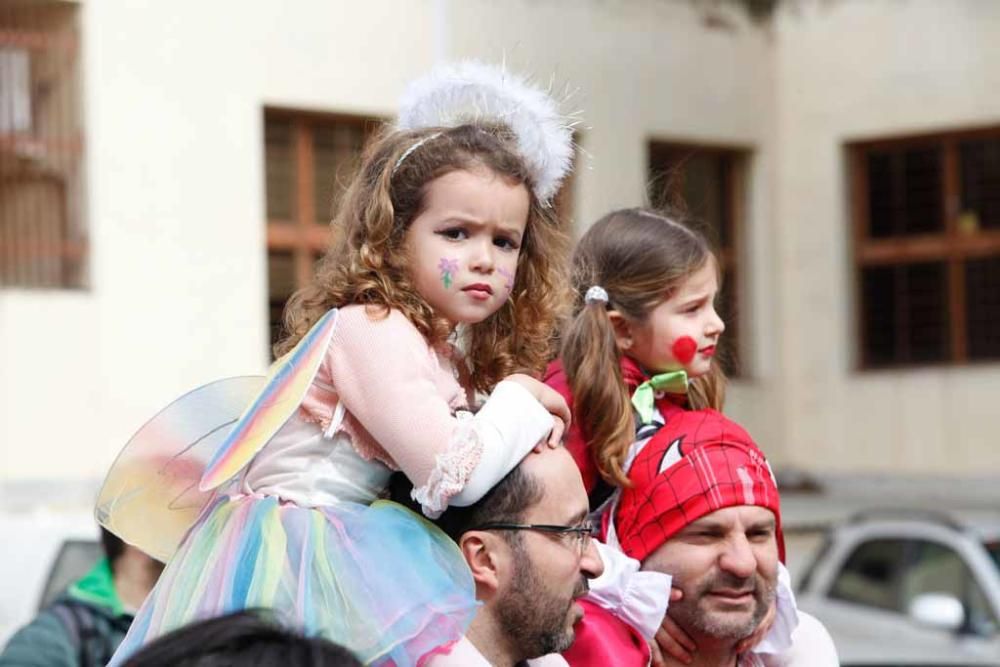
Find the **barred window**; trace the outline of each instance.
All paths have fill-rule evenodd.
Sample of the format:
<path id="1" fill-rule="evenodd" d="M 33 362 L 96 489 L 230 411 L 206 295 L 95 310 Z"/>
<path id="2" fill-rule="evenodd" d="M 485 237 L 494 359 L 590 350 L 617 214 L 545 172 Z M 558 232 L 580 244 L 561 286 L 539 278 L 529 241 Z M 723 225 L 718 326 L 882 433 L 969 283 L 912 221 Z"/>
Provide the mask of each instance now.
<path id="1" fill-rule="evenodd" d="M 857 143 L 848 147 L 851 167 L 859 340 L 859 365 L 864 368 L 967 362 L 1000 358 L 1000 128 Z"/>
<path id="2" fill-rule="evenodd" d="M 740 342 L 740 296 L 742 288 L 740 258 L 740 240 L 743 224 L 747 152 L 740 149 L 651 141 L 648 148 L 648 198 L 653 207 L 684 211 L 695 227 L 704 232 L 717 251 L 724 277 L 716 306 L 727 327 L 720 342 L 719 359 L 729 376 L 740 376 L 742 372 L 739 356 Z"/>
<path id="3" fill-rule="evenodd" d="M 282 335 L 282 315 L 285 303 L 294 291 L 305 285 L 312 278 L 315 261 L 324 254 L 332 241 L 330 222 L 343 194 L 359 167 L 362 148 L 378 123 L 377 119 L 274 109 L 266 109 L 264 123 L 268 265 L 269 284 L 268 293 L 272 344 Z"/>
<path id="4" fill-rule="evenodd" d="M 0 4 L 0 287 L 55 288 L 76 288 L 86 286 L 87 239 L 83 202 L 81 104 L 79 64 L 79 9 L 75 3 L 13 0 Z"/>

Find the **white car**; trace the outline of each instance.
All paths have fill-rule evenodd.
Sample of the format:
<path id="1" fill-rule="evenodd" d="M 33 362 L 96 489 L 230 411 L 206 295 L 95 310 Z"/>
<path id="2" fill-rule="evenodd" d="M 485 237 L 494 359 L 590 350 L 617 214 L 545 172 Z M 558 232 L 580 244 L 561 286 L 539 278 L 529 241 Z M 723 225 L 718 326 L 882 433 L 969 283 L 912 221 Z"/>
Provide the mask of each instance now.
<path id="1" fill-rule="evenodd" d="M 938 513 L 889 510 L 874 510 L 853 517 L 829 530 L 826 540 L 799 583 L 798 605 L 821 620 L 833 637 L 844 665 L 881 664 L 910 665 L 1000 665 L 1000 516 L 988 521 L 962 522 Z"/>

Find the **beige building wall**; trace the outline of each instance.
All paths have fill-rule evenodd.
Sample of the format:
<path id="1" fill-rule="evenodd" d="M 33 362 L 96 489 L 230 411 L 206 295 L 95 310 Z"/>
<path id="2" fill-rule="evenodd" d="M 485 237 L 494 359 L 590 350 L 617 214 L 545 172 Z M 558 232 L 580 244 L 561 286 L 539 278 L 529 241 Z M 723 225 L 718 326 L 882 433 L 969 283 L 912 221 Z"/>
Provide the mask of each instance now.
<path id="1" fill-rule="evenodd" d="M 1000 448 L 995 446 L 1000 394 L 1000 367 L 998 363 L 891 371 L 857 371 L 853 272 L 845 143 L 863 139 L 1000 124 L 1000 4 L 990 2 L 915 0 L 906 2 L 856 2 L 802 3 L 799 12 L 781 15 L 775 45 L 777 169 L 773 182 L 774 232 L 769 240 L 774 251 L 778 310 L 768 337 L 776 352 L 775 392 L 782 406 L 784 460 L 815 470 L 986 476 L 1000 472 Z"/>
<path id="2" fill-rule="evenodd" d="M 98 479 L 136 426 L 183 391 L 217 377 L 263 371 L 267 360 L 266 273 L 262 111 L 265 105 L 390 116 L 404 84 L 440 59 L 470 57 L 498 61 L 578 91 L 569 107 L 584 110 L 583 159 L 575 187 L 577 231 L 611 208 L 638 204 L 644 197 L 647 142 L 652 138 L 740 146 L 752 152 L 743 261 L 743 328 L 750 374 L 731 391 L 731 412 L 746 423 L 775 461 L 811 469 L 981 474 L 1000 461 L 989 440 L 1000 373 L 997 366 L 861 374 L 853 370 L 852 293 L 843 143 L 863 137 L 996 122 L 999 117 L 1000 6 L 975 2 L 800 3 L 768 28 L 752 28 L 739 14 L 722 10 L 723 25 L 689 2 L 568 0 L 380 0 L 366 3 L 314 0 L 291 2 L 82 2 L 87 186 L 91 287 L 83 292 L 0 291 L 0 482 Z"/>
<path id="3" fill-rule="evenodd" d="M 292 3 L 198 2 L 82 2 L 87 188 L 91 286 L 84 292 L 1 291 L 0 301 L 0 481 L 16 482 L 20 490 L 39 480 L 98 480 L 128 436 L 147 418 L 185 390 L 218 377 L 264 371 L 267 360 L 266 268 L 262 116 L 267 105 L 324 111 L 392 116 L 403 85 L 441 59 L 470 57 L 507 62 L 511 68 L 578 91 L 568 108 L 584 110 L 583 145 L 593 158 L 583 160 L 574 205 L 580 222 L 592 220 L 612 207 L 637 204 L 644 196 L 646 141 L 653 136 L 729 142 L 756 148 L 764 142 L 771 101 L 768 42 L 762 33 L 745 28 L 731 34 L 703 28 L 701 14 L 686 3 L 610 3 L 563 0 L 463 1 L 381 0 L 369 3 L 317 0 Z M 763 219 L 764 185 L 754 190 L 755 216 Z"/>

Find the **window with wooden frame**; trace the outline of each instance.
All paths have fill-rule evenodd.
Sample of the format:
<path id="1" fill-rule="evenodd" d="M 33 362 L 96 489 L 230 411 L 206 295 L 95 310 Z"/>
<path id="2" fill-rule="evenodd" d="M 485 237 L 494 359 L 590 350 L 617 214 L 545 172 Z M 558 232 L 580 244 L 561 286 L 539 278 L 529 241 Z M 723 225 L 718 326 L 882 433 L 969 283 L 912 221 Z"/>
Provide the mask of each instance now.
<path id="1" fill-rule="evenodd" d="M 1000 358 L 1000 127 L 857 143 L 847 146 L 851 173 L 859 363 L 861 368 L 973 362 Z"/>
<path id="2" fill-rule="evenodd" d="M 744 213 L 746 167 L 749 154 L 744 149 L 658 141 L 653 140 L 648 144 L 648 197 L 652 207 L 682 212 L 692 226 L 705 234 L 717 252 L 723 273 L 723 280 L 716 307 L 727 328 L 721 340 L 718 357 L 727 375 L 740 376 L 743 370 L 740 361 L 740 296 L 743 283 L 741 279 L 740 252 Z"/>
<path id="3" fill-rule="evenodd" d="M 282 314 L 285 303 L 292 293 L 307 283 L 312 277 L 315 263 L 326 251 L 332 241 L 330 222 L 342 196 L 359 166 L 362 149 L 367 139 L 378 126 L 378 120 L 373 118 L 313 113 L 278 109 L 266 109 L 264 121 L 269 299 L 271 342 L 275 342 L 282 333 Z"/>
<path id="4" fill-rule="evenodd" d="M 7 0 L 0 4 L 0 288 L 78 288 L 86 285 L 87 236 L 84 215 L 80 74 L 79 69 L 79 6 L 75 3 L 35 0 Z"/>

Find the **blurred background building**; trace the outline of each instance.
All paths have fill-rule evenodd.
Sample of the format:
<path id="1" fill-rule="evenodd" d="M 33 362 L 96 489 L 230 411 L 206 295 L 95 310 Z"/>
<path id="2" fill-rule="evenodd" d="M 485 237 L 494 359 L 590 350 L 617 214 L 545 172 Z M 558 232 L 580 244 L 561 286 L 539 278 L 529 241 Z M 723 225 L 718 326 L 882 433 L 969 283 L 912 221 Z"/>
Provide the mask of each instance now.
<path id="1" fill-rule="evenodd" d="M 468 57 L 500 62 L 570 93 L 565 111 L 583 111 L 577 171 L 559 198 L 560 214 L 576 235 L 611 208 L 682 200 L 711 231 L 724 259 L 729 369 L 735 375 L 727 410 L 746 425 L 790 484 L 846 489 L 842 497 L 983 498 L 1000 487 L 1000 416 L 1000 3 L 971 0 L 828 0 L 717 2 L 690 0 L 480 0 L 114 1 L 0 0 L 0 517 L 35 546 L 5 565 L 35 574 L 47 564 L 40 554 L 56 532 L 89 530 L 89 504 L 104 472 L 133 430 L 175 396 L 218 377 L 264 372 L 284 299 L 306 280 L 329 239 L 328 220 L 365 140 L 381 120 L 392 118 L 403 84 L 442 61 Z"/>

